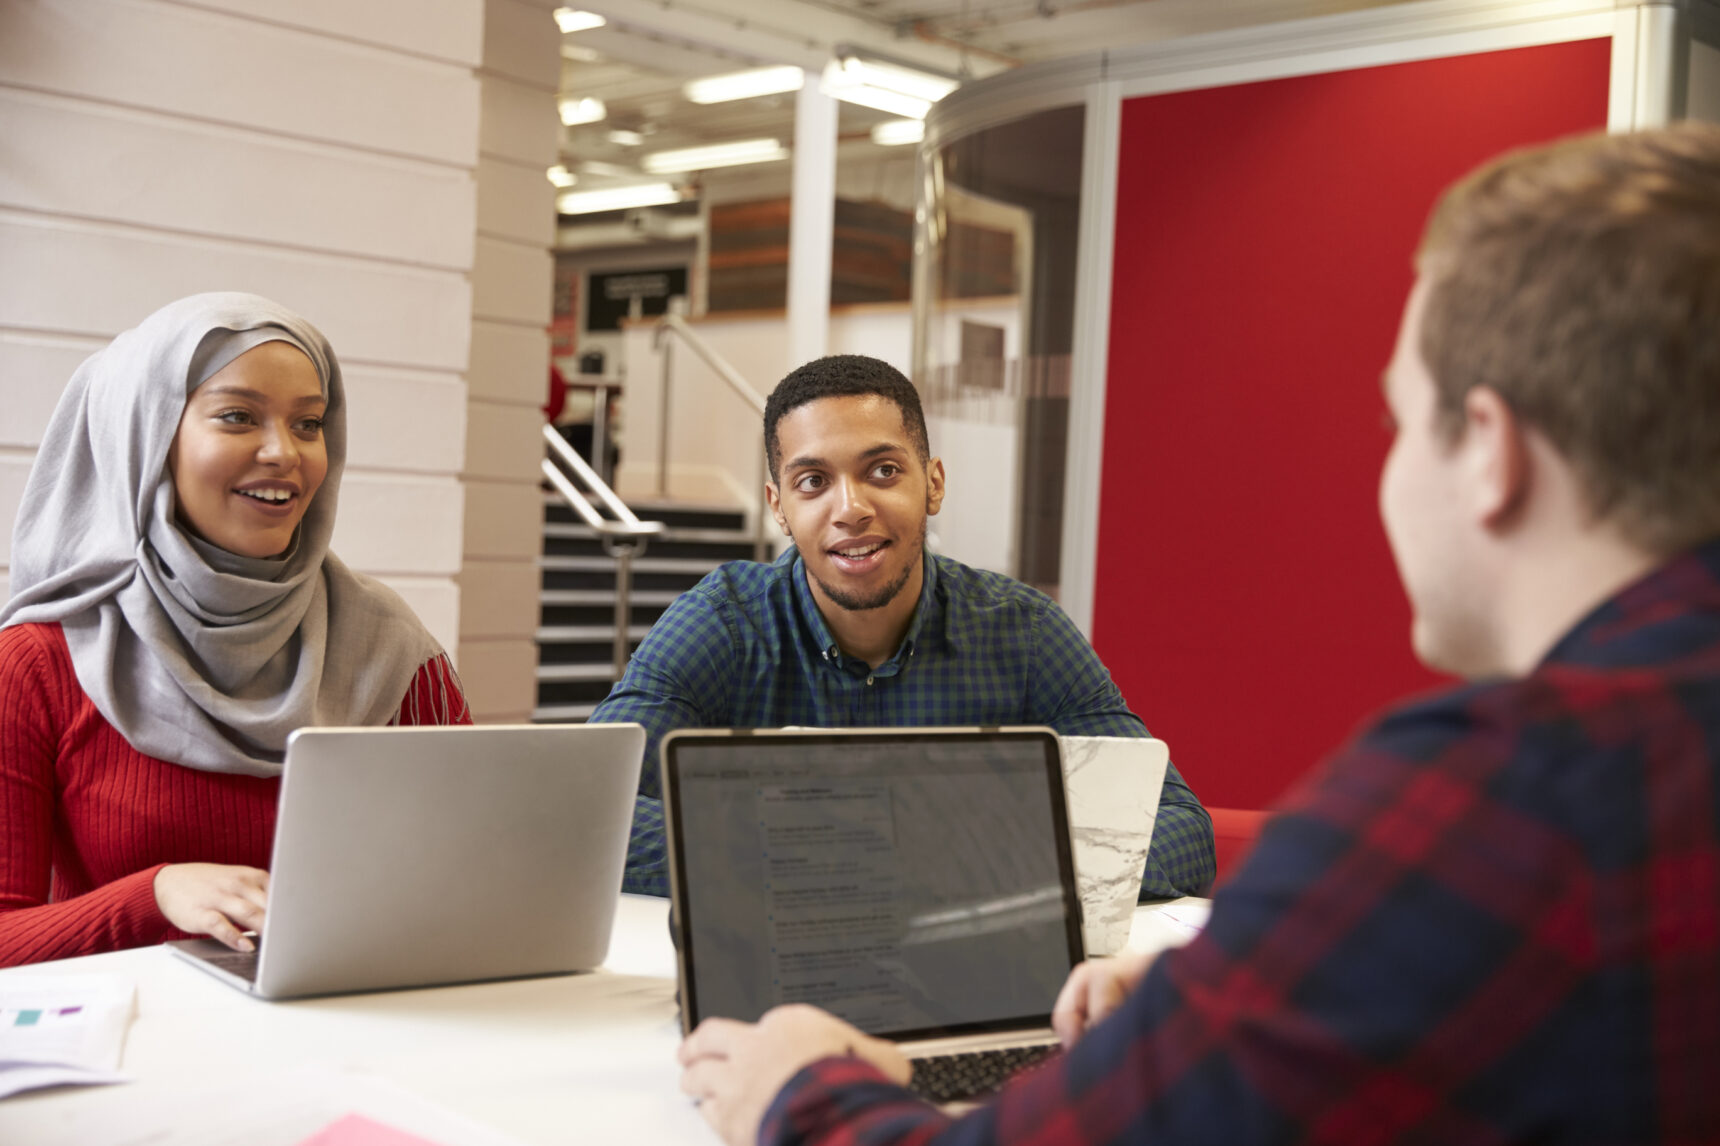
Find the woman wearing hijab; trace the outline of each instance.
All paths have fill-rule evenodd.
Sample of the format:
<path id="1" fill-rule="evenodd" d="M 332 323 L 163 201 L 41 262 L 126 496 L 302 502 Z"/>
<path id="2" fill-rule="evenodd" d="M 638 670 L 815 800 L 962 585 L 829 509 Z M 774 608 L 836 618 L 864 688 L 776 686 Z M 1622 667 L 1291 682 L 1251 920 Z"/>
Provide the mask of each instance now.
<path id="1" fill-rule="evenodd" d="M 219 292 L 183 299 L 158 311 L 79 367 L 56 408 L 27 483 L 13 539 L 11 599 L 0 612 L 0 967 L 143 945 L 186 934 L 209 934 L 243 951 L 266 906 L 268 863 L 286 738 L 302 726 L 470 723 L 447 656 L 395 592 L 349 569 L 328 550 L 346 447 L 345 405 L 338 363 L 322 334 L 296 315 L 258 296 Z"/>

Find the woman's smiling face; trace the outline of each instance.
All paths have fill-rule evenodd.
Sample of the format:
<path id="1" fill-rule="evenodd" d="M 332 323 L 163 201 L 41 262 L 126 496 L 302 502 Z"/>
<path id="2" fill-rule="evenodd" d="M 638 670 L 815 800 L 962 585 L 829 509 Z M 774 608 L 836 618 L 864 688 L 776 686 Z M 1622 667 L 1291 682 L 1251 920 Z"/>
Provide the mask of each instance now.
<path id="1" fill-rule="evenodd" d="M 289 549 L 297 527 L 329 470 L 323 433 L 323 419 L 327 404 L 318 372 L 308 357 L 289 342 L 269 341 L 246 351 L 199 386 L 188 400 L 168 457 L 180 523 L 208 543 L 244 557 L 273 557 Z"/>

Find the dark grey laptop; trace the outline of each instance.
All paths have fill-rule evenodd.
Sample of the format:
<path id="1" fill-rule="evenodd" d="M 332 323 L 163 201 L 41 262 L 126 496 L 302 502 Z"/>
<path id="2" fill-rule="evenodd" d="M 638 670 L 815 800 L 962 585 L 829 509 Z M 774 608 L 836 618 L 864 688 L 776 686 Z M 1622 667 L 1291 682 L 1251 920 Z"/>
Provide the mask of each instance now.
<path id="1" fill-rule="evenodd" d="M 897 1041 L 915 1062 L 917 1090 L 940 1101 L 988 1091 L 1010 1070 L 1040 1057 L 1055 1044 L 1049 1021 L 1054 1000 L 1071 970 L 1083 957 L 1081 923 L 1057 737 L 1049 730 L 892 729 L 827 731 L 677 732 L 664 740 L 662 763 L 684 1027 L 689 1030 L 708 1015 L 753 1020 L 778 1003 L 805 1002 L 822 1007 L 871 1034 Z"/>
<path id="2" fill-rule="evenodd" d="M 169 943 L 174 952 L 242 990 L 271 999 L 591 970 L 605 959 L 617 904 L 644 744 L 644 731 L 638 724 L 302 729 L 289 738 L 272 861 L 267 915 L 256 954 L 240 954 L 206 938 Z"/>

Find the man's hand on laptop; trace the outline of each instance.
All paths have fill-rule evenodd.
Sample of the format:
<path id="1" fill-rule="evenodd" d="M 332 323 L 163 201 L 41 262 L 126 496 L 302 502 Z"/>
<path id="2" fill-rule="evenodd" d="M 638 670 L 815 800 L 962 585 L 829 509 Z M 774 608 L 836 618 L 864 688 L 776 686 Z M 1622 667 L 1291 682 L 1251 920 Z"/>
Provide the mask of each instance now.
<path id="1" fill-rule="evenodd" d="M 264 922 L 269 878 L 267 871 L 245 866 L 201 863 L 169 864 L 157 873 L 153 885 L 156 902 L 163 916 L 175 927 L 187 933 L 209 935 L 234 950 L 248 952 L 256 949 L 252 940 L 242 933 L 260 931 Z"/>
<path id="2" fill-rule="evenodd" d="M 1138 985 L 1158 954 L 1125 953 L 1115 957 L 1090 960 L 1076 966 L 1060 993 L 1053 1010 L 1052 1025 L 1064 1048 L 1068 1049 L 1089 1029 L 1115 1010 Z"/>
<path id="3" fill-rule="evenodd" d="M 784 1084 L 807 1065 L 828 1057 L 850 1055 L 865 1060 L 898 1084 L 906 1084 L 912 1071 L 908 1060 L 894 1044 L 871 1037 L 826 1012 L 807 1005 L 784 1005 L 770 1010 L 755 1024 L 717 1018 L 704 1020 L 682 1043 L 677 1057 L 683 1068 L 681 1089 L 695 1099 L 704 1118 L 730 1146 L 753 1146 L 764 1114 Z"/>

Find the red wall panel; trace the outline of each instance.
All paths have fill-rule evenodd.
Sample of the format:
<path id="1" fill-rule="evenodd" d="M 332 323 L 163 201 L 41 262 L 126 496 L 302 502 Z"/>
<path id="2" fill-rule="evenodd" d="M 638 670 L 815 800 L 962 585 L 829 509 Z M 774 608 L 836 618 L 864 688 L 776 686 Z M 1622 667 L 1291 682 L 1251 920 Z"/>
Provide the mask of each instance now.
<path id="1" fill-rule="evenodd" d="M 1409 616 L 1376 515 L 1375 480 L 1388 443 L 1378 382 L 1413 273 L 1410 258 L 1438 191 L 1482 160 L 1515 146 L 1605 126 L 1611 41 L 1601 39 L 1131 99 L 1123 107 L 1094 630 L 1095 643 L 1135 710 L 1166 740 L 1197 793 L 1211 806 L 1264 807 L 1384 702 L 1437 681 L 1409 652 Z"/>

